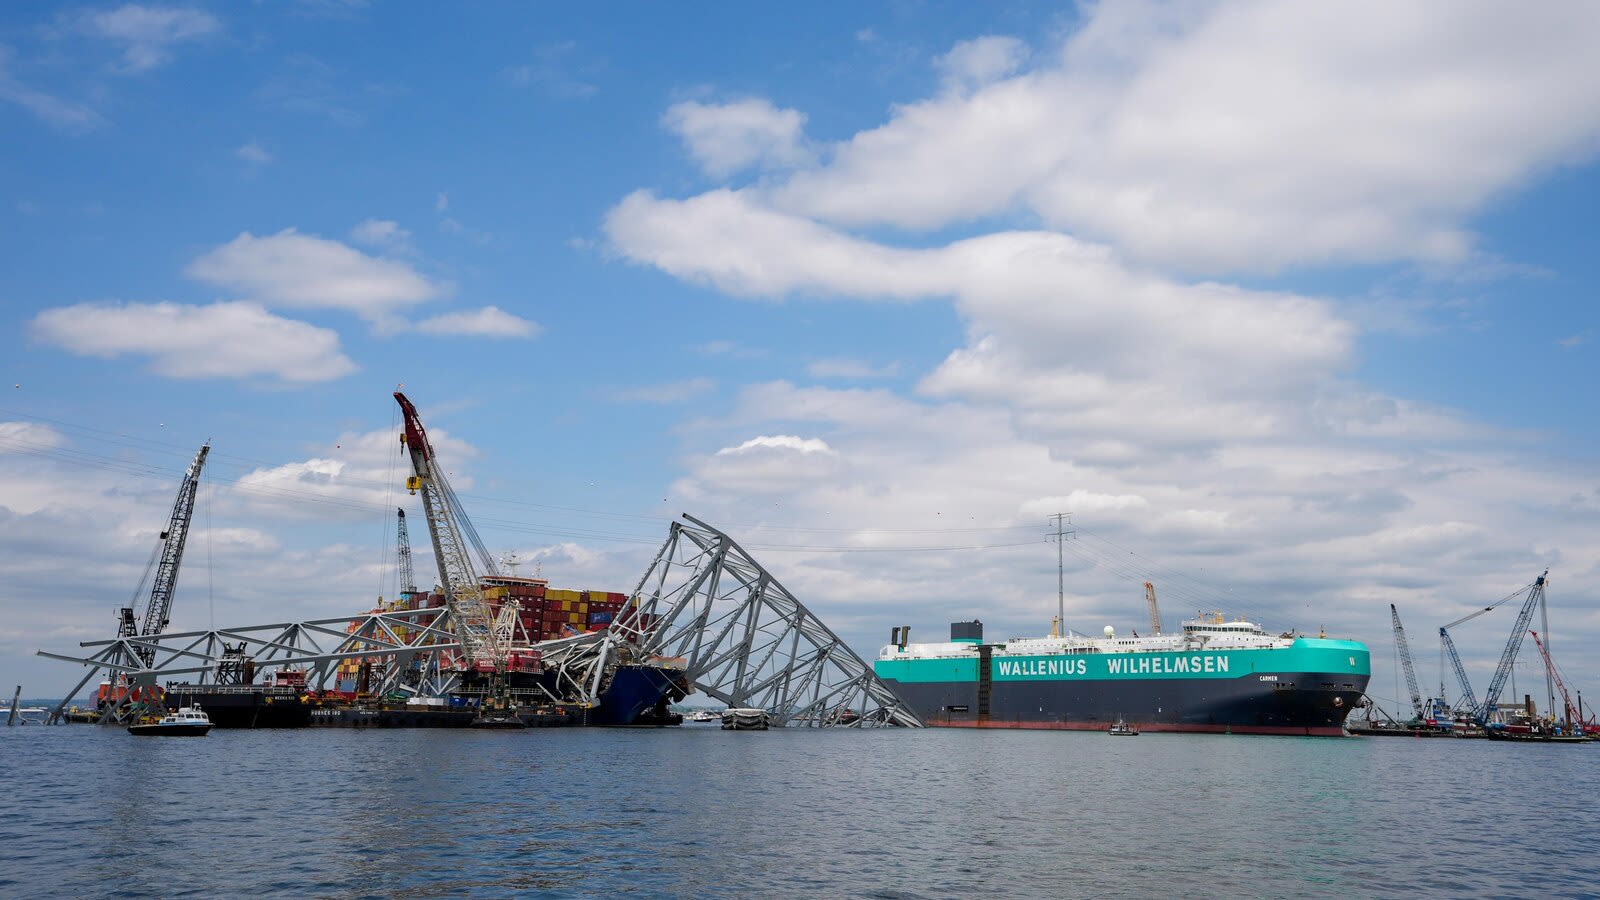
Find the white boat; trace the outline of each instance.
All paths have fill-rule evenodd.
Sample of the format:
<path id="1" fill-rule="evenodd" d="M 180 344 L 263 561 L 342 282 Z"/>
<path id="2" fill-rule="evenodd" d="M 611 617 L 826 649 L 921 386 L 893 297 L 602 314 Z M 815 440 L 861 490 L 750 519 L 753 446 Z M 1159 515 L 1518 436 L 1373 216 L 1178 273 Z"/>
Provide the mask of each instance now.
<path id="1" fill-rule="evenodd" d="M 688 721 L 700 723 L 705 722 L 713 722 L 720 721 L 721 717 L 718 714 L 711 711 L 702 709 L 694 712 L 687 717 Z"/>
<path id="2" fill-rule="evenodd" d="M 1139 732 L 1137 727 L 1128 725 L 1123 719 L 1119 718 L 1110 728 L 1108 733 L 1114 736 L 1138 736 Z"/>
<path id="3" fill-rule="evenodd" d="M 157 720 L 146 721 L 128 725 L 129 734 L 147 736 L 205 736 L 213 726 L 206 713 L 198 707 L 183 707 L 174 712 L 171 712 Z"/>
<path id="4" fill-rule="evenodd" d="M 770 723 L 770 717 L 766 710 L 757 708 L 728 708 L 721 714 L 722 723 L 721 727 L 725 730 L 768 730 Z"/>

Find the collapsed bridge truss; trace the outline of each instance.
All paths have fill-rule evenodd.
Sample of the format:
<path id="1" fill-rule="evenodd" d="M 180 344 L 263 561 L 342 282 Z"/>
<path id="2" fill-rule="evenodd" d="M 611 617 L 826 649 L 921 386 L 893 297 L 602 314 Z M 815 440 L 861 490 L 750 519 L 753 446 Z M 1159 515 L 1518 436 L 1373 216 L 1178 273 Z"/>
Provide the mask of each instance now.
<path id="1" fill-rule="evenodd" d="M 634 602 L 608 629 L 535 644 L 545 669 L 557 675 L 549 701 L 596 704 L 616 667 L 642 664 L 681 667 L 693 688 L 730 706 L 764 708 L 775 723 L 812 726 L 922 726 L 917 714 L 858 655 L 728 535 L 688 515 L 671 526 L 668 538 L 637 585 Z M 38 655 L 87 666 L 90 670 L 53 711 L 49 720 L 60 721 L 65 705 L 99 674 L 135 689 L 179 678 L 203 684 L 223 682 L 228 659 L 249 658 L 255 668 L 294 668 L 304 672 L 308 690 L 333 687 L 341 661 L 375 661 L 370 694 L 440 697 L 459 689 L 461 676 L 450 667 L 463 650 L 447 609 L 376 610 L 363 615 L 83 642 L 91 655 L 78 656 L 40 651 Z M 108 705 L 103 721 L 128 714 Z"/>

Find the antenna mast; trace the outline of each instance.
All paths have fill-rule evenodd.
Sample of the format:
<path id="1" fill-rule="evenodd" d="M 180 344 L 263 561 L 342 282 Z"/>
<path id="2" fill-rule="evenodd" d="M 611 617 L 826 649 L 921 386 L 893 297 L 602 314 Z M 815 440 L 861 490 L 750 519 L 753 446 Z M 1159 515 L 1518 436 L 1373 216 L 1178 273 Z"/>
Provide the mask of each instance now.
<path id="1" fill-rule="evenodd" d="M 1061 637 L 1065 636 L 1064 595 L 1064 568 L 1063 541 L 1075 533 L 1072 529 L 1064 529 L 1064 525 L 1070 525 L 1071 513 L 1057 513 L 1047 518 L 1055 522 L 1056 530 L 1053 535 L 1053 539 L 1058 545 L 1058 615 L 1056 621 L 1056 636 Z"/>

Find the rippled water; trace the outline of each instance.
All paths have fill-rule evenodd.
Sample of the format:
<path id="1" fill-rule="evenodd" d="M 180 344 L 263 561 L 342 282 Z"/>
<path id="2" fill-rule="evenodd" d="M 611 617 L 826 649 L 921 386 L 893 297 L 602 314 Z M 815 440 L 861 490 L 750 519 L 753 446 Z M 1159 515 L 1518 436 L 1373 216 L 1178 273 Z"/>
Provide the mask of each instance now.
<path id="1" fill-rule="evenodd" d="M 143 739 L 109 727 L 0 728 L 0 894 L 23 896 L 302 896 L 825 895 L 931 897 L 959 895 L 1140 896 L 1173 891 L 1223 896 L 1596 895 L 1599 834 L 1595 818 L 1600 746 L 1520 746 L 1479 741 L 1297 738 L 1154 734 L 1124 740 L 1096 733 L 950 730 L 723 732 L 711 726 L 652 731 L 567 729 L 496 732 L 404 730 L 219 731 L 200 739 Z"/>

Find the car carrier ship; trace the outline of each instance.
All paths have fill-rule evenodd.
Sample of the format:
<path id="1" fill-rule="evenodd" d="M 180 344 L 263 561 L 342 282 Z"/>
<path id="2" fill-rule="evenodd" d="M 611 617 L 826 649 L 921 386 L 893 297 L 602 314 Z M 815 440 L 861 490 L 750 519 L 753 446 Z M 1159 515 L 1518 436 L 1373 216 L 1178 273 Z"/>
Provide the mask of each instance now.
<path id="1" fill-rule="evenodd" d="M 1369 651 L 1363 643 L 1286 633 L 1275 635 L 1248 621 L 1226 621 L 1218 614 L 1183 622 L 1181 633 L 1120 636 L 1108 625 L 1102 638 L 1074 634 L 985 642 L 981 621 L 952 623 L 949 642 L 911 644 L 906 629 L 894 628 L 890 644 L 881 650 L 873 666 L 930 726 L 1104 730 L 1119 719 L 1148 732 L 1162 731 L 1342 736 L 1345 719 L 1362 699 L 1370 677 Z"/>

